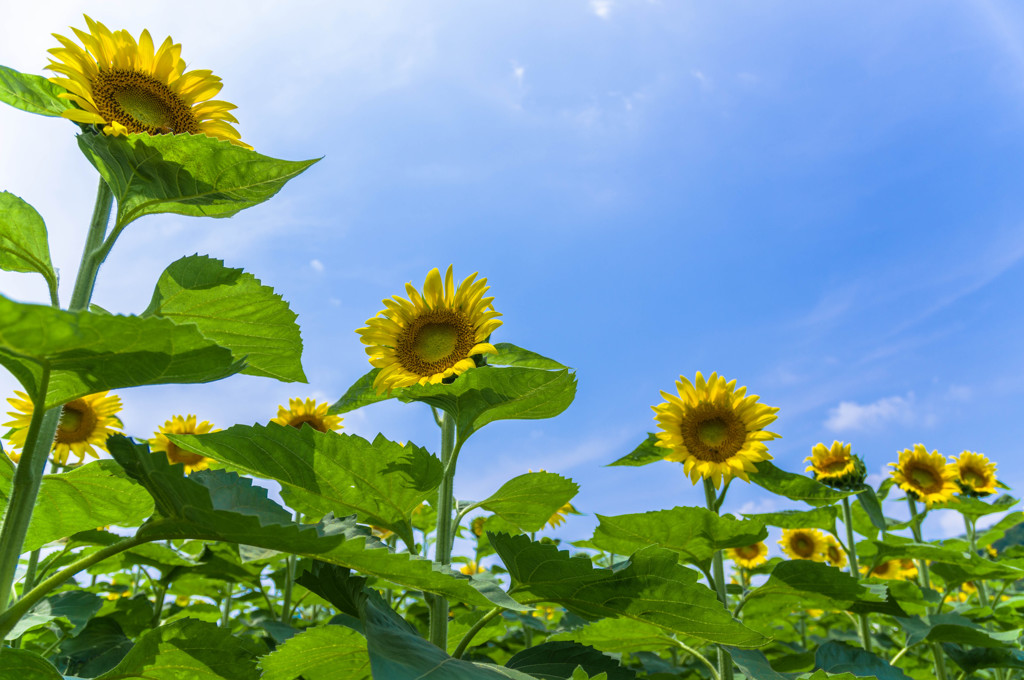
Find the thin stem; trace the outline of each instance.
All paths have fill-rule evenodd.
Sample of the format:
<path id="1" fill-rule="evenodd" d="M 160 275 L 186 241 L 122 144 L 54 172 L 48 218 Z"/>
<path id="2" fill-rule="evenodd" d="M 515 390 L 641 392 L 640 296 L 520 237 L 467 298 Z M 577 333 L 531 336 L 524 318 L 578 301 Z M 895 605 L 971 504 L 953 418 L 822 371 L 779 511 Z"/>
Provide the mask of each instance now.
<path id="1" fill-rule="evenodd" d="M 721 603 L 728 611 L 728 603 L 725 579 L 723 558 L 721 549 L 713 553 L 712 563 L 714 587 Z M 717 496 L 713 483 L 709 478 L 703 478 L 707 508 L 718 515 L 727 489 L 723 489 L 721 496 Z M 729 652 L 720 644 L 717 648 L 718 654 L 718 674 L 721 680 L 732 680 L 733 676 L 732 660 Z"/>
<path id="2" fill-rule="evenodd" d="M 976 520 L 969 519 L 967 515 L 962 515 L 964 520 L 970 551 L 973 557 L 977 552 L 977 541 Z M 984 579 L 976 579 L 975 583 L 980 601 L 983 607 L 991 607 L 994 612 L 997 601 L 990 600 L 987 585 Z M 994 669 L 997 680 L 1005 680 L 1005 672 L 1000 668 Z"/>
<path id="3" fill-rule="evenodd" d="M 908 492 L 907 499 L 911 517 L 911 528 L 916 542 L 923 542 L 921 527 L 922 516 L 918 512 L 914 498 Z M 932 651 L 937 680 L 947 680 L 947 673 L 942 649 L 938 642 L 931 642 L 930 647 Z M 927 563 L 924 559 L 918 559 L 922 587 L 926 590 L 931 590 L 929 569 Z"/>
<path id="4" fill-rule="evenodd" d="M 438 490 L 437 513 L 437 528 L 435 546 L 435 562 L 444 565 L 450 565 L 453 540 L 452 510 L 455 463 L 457 455 L 455 448 L 456 427 L 454 418 L 448 413 L 444 412 L 441 421 L 441 459 L 444 473 Z M 446 597 L 434 594 L 430 600 L 430 641 L 442 650 L 447 650 L 447 634 L 449 605 Z"/>
<path id="5" fill-rule="evenodd" d="M 852 511 L 850 502 L 848 497 L 843 497 L 842 502 L 844 522 L 847 540 L 846 550 L 849 562 L 849 572 L 854 578 L 859 580 L 861 576 L 856 551 L 856 542 L 853 527 Z M 868 617 L 866 613 L 859 613 L 858 618 L 858 628 L 863 648 L 866 652 L 871 652 L 871 638 Z"/>
<path id="6" fill-rule="evenodd" d="M 890 666 L 895 666 L 897 661 L 899 661 L 902 657 L 910 648 L 910 644 L 902 648 L 890 661 Z"/>
<path id="7" fill-rule="evenodd" d="M 222 614 L 220 624 L 222 628 L 228 628 L 230 624 L 230 617 L 232 601 L 232 594 L 235 582 L 229 581 L 226 584 L 226 591 L 224 599 L 222 603 Z"/>
<path id="8" fill-rule="evenodd" d="M 673 644 L 692 655 L 708 669 L 712 676 L 713 680 L 722 680 L 721 676 L 716 668 L 708 659 L 695 649 L 674 638 L 664 637 L 663 639 Z"/>
<path id="9" fill-rule="evenodd" d="M 281 619 L 281 623 L 288 623 L 292 614 L 291 610 L 295 575 L 296 559 L 295 554 L 289 554 L 286 560 L 286 569 Z M 296 511 L 294 515 L 294 523 L 299 524 L 302 516 L 300 512 Z"/>

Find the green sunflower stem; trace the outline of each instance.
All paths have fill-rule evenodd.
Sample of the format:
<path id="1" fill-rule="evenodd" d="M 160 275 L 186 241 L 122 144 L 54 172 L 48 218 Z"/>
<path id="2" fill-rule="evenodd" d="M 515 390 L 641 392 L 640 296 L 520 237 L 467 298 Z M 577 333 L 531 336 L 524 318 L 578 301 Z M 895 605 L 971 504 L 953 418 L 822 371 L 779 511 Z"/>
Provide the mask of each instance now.
<path id="1" fill-rule="evenodd" d="M 907 499 L 911 517 L 911 528 L 915 541 L 919 543 L 923 542 L 921 527 L 922 516 L 918 512 L 915 500 L 908 491 Z M 943 651 L 938 642 L 931 642 L 930 647 L 932 652 L 937 680 L 947 680 L 948 676 L 946 670 Z M 918 564 L 922 587 L 927 590 L 931 589 L 929 569 L 927 563 L 924 559 L 919 559 Z"/>
<path id="2" fill-rule="evenodd" d="M 860 580 L 860 573 L 856 550 L 856 541 L 853 528 L 852 508 L 848 497 L 843 497 L 842 502 L 844 523 L 846 532 L 847 542 L 846 546 L 849 563 L 849 572 L 856 579 Z M 858 628 L 863 648 L 866 652 L 871 652 L 871 641 L 868 617 L 866 613 L 859 613 L 858 618 Z"/>
<path id="3" fill-rule="evenodd" d="M 728 603 L 722 551 L 718 550 L 713 553 L 712 562 L 714 585 L 719 601 L 728 609 Z M 721 680 L 733 680 L 733 667 L 731 656 L 720 644 L 717 648 L 718 656 L 718 674 Z M 713 482 L 707 478 L 703 478 L 707 508 L 718 515 L 725 493 L 725 488 L 720 497 L 716 495 L 716 491 Z"/>
<path id="4" fill-rule="evenodd" d="M 450 565 L 454 528 L 452 520 L 453 500 L 453 488 L 455 472 L 454 460 L 456 431 L 455 420 L 448 412 L 444 412 L 441 421 L 441 460 L 444 472 L 438 491 L 437 512 L 437 528 L 435 546 L 435 561 L 443 565 Z M 429 637 L 431 642 L 442 650 L 447 650 L 447 634 L 449 605 L 446 597 L 433 594 L 430 598 L 430 618 Z"/>
<path id="5" fill-rule="evenodd" d="M 966 515 L 962 515 L 964 520 L 965 528 L 969 544 L 970 551 L 973 555 L 977 553 L 977 543 L 976 520 L 972 520 Z M 995 610 L 996 601 L 990 599 L 987 586 L 984 579 L 977 579 L 975 583 L 981 603 L 985 608 L 991 606 Z M 996 680 L 1005 680 L 1005 670 L 996 667 L 995 672 Z"/>

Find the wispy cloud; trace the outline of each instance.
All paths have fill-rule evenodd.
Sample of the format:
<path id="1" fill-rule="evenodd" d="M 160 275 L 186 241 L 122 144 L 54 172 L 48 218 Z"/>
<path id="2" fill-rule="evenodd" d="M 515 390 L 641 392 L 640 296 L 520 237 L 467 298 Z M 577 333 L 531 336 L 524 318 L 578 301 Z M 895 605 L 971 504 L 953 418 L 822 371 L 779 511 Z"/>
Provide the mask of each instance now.
<path id="1" fill-rule="evenodd" d="M 613 6 L 613 0 L 590 0 L 590 7 L 594 14 L 601 18 L 606 20 L 610 18 Z"/>
<path id="2" fill-rule="evenodd" d="M 867 404 L 860 404 L 850 401 L 843 401 L 836 407 L 830 410 L 829 415 L 825 422 L 825 427 L 836 432 L 872 429 L 891 422 L 908 423 L 914 420 L 914 395 L 911 391 L 907 396 L 889 396 Z"/>

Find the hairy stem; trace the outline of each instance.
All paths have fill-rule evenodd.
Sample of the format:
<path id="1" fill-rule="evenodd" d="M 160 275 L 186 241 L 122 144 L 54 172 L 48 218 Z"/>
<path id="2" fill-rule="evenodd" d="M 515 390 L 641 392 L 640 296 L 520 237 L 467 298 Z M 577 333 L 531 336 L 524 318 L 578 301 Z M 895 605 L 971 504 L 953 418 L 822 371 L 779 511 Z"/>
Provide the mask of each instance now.
<path id="1" fill-rule="evenodd" d="M 728 604 L 722 551 L 718 550 L 713 553 L 712 563 L 714 587 L 721 603 L 728 609 Z M 703 479 L 707 508 L 718 515 L 727 489 L 723 489 L 721 496 L 717 496 L 713 483 L 709 478 Z M 732 660 L 728 651 L 720 645 L 717 647 L 718 659 L 718 674 L 721 680 L 732 680 L 733 676 Z"/>
<path id="2" fill-rule="evenodd" d="M 450 565 L 453 539 L 452 509 L 453 503 L 453 489 L 455 470 L 455 440 L 456 430 L 454 417 L 444 411 L 441 421 L 441 460 L 444 472 L 438 491 L 437 512 L 437 528 L 435 546 L 435 561 L 443 565 Z M 447 632 L 449 605 L 446 597 L 434 594 L 430 601 L 430 641 L 442 650 L 447 649 Z"/>
<path id="3" fill-rule="evenodd" d="M 911 517 L 911 527 L 915 541 L 919 543 L 923 542 L 922 533 L 920 525 L 922 517 L 918 512 L 914 498 L 908 492 L 907 499 Z M 933 656 L 935 671 L 937 680 L 947 680 L 947 673 L 942 649 L 938 642 L 931 642 L 930 646 Z M 918 563 L 922 587 L 926 590 L 931 590 L 929 569 L 927 563 L 924 559 L 919 559 Z M 931 613 L 935 613 L 934 608 Z"/>
<path id="4" fill-rule="evenodd" d="M 850 502 L 848 497 L 844 497 L 842 501 L 844 522 L 847 539 L 846 547 L 849 563 L 849 573 L 856 579 L 860 580 L 860 573 L 856 550 L 856 542 L 853 527 L 852 511 Z M 864 651 L 871 652 L 871 641 L 868 617 L 866 613 L 859 613 L 858 618 L 858 629 Z"/>

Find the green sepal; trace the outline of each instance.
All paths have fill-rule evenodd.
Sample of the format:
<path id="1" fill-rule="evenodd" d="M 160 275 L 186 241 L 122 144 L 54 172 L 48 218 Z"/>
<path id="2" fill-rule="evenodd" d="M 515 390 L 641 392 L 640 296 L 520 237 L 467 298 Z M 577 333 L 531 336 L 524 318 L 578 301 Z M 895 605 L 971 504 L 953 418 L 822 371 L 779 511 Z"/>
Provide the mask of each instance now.
<path id="1" fill-rule="evenodd" d="M 66 93 L 64 89 L 50 82 L 44 77 L 20 72 L 5 66 L 0 66 L 0 101 L 26 112 L 53 117 L 60 117 L 64 111 L 75 107 L 69 100 L 58 97 L 59 94 Z"/>

